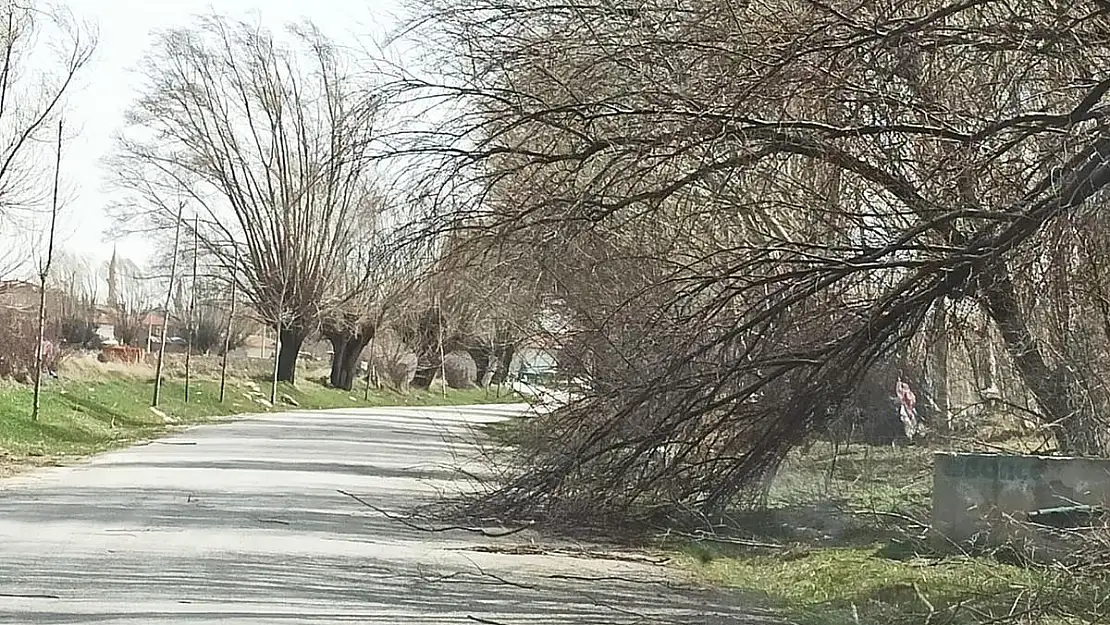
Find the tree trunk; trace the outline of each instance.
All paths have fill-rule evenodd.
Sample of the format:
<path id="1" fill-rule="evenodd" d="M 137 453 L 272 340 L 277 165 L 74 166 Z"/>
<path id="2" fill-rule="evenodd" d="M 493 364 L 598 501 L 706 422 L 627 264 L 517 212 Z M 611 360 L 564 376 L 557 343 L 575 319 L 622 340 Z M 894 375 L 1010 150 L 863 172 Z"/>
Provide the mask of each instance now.
<path id="1" fill-rule="evenodd" d="M 369 339 L 363 339 L 349 341 L 346 345 L 340 363 L 341 366 L 336 379 L 333 384 L 336 388 L 348 391 L 353 390 L 354 382 L 357 376 L 361 353 Z"/>
<path id="2" fill-rule="evenodd" d="M 1036 399 L 1045 422 L 1054 432 L 1061 453 L 1081 455 L 1101 455 L 1106 451 L 1098 417 L 1087 402 L 1082 401 L 1083 394 L 1077 378 L 1065 365 L 1050 368 L 1028 326 L 1019 305 L 1012 279 L 1007 269 L 1001 268 L 988 278 L 981 281 L 984 304 L 988 313 L 998 326 L 1007 348 L 1025 385 Z"/>
<path id="3" fill-rule="evenodd" d="M 344 364 L 347 358 L 348 346 L 351 340 L 347 335 L 334 334 L 336 335 L 325 335 L 332 347 L 332 351 L 329 380 L 329 386 L 333 388 L 341 388 Z"/>
<path id="4" fill-rule="evenodd" d="M 497 368 L 492 378 L 492 383 L 499 385 L 507 381 L 510 366 L 515 355 L 515 346 L 511 344 L 501 346 Z"/>
<path id="5" fill-rule="evenodd" d="M 296 383 L 296 372 L 299 354 L 307 335 L 305 331 L 299 328 L 282 328 L 280 332 L 280 346 L 277 367 L 277 382 Z"/>
<path id="6" fill-rule="evenodd" d="M 372 332 L 363 331 L 358 334 L 352 334 L 345 332 L 338 332 L 330 333 L 327 337 L 333 348 L 329 383 L 332 388 L 352 391 L 358 372 L 358 366 L 362 352 L 372 337 Z"/>
<path id="7" fill-rule="evenodd" d="M 927 351 L 927 376 L 931 400 L 936 413 L 933 428 L 949 434 L 952 429 L 952 418 L 949 397 L 949 371 L 948 365 L 949 343 L 947 324 L 948 308 L 945 299 L 941 298 L 934 309 L 932 323 L 929 329 L 929 345 Z"/>
<path id="8" fill-rule="evenodd" d="M 478 347 L 470 348 L 466 350 L 475 361 L 477 372 L 476 379 L 482 388 L 487 388 L 497 367 L 497 360 L 494 348 L 485 345 Z"/>

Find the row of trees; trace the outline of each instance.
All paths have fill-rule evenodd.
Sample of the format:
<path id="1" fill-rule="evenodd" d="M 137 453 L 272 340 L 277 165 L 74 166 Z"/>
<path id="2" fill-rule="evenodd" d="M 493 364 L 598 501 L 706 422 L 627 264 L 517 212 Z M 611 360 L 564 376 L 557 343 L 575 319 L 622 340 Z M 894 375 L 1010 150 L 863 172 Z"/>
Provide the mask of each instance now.
<path id="1" fill-rule="evenodd" d="M 226 321 L 230 292 L 245 300 L 243 318 L 255 318 L 279 336 L 276 381 L 295 381 L 300 348 L 310 336 L 321 335 L 333 344 L 332 385 L 351 389 L 361 357 L 378 332 L 389 328 L 417 357 L 415 385 L 429 385 L 448 353 L 467 352 L 478 361 L 481 373 L 505 368 L 523 324 L 503 314 L 509 307 L 495 296 L 496 285 L 451 256 L 442 236 L 409 236 L 414 208 L 393 192 L 381 169 L 380 130 L 385 94 L 378 78 L 309 23 L 293 24 L 277 33 L 213 15 L 159 34 L 141 66 L 145 79 L 109 167 L 116 175 L 114 215 L 118 235 L 139 234 L 166 242 L 181 240 L 175 256 L 165 251 L 147 274 L 116 258 L 106 269 L 50 252 L 40 257 L 37 268 L 54 290 L 65 292 L 60 332 L 75 342 L 91 342 L 99 303 L 110 310 L 120 342 L 137 343 L 146 330 L 140 320 L 154 310 L 189 322 L 194 343 L 220 341 Z M 50 181 L 37 178 L 47 153 L 39 152 L 94 48 L 93 30 L 57 13 L 10 3 L 4 5 L 8 40 L 0 85 L 0 120 L 6 119 L 7 155 L 0 154 L 0 218 L 9 234 L 25 211 L 31 223 L 48 197 L 37 192 Z M 40 99 L 13 94 L 32 56 L 43 57 L 54 38 L 67 43 L 55 73 L 42 79 Z M 170 266 L 188 268 L 195 261 L 199 283 L 163 275 Z"/>
<path id="2" fill-rule="evenodd" d="M 1106 62 L 1110 59 L 1110 7 L 1099 1 L 788 2 L 780 0 L 562 3 L 546 0 L 425 0 L 415 2 L 412 32 L 434 48 L 434 74 L 394 76 L 389 97 L 410 107 L 433 100 L 450 112 L 433 130 L 395 136 L 398 154 L 436 154 L 422 173 L 421 199 L 437 208 L 431 230 L 470 231 L 469 247 L 510 259 L 520 278 L 557 303 L 575 329 L 562 358 L 586 382 L 584 399 L 544 420 L 542 444 L 522 458 L 518 477 L 483 501 L 483 513 L 551 518 L 655 513 L 684 516 L 717 513 L 740 501 L 758 499 L 787 451 L 842 419 L 864 382 L 880 370 L 888 394 L 898 376 L 920 374 L 941 423 L 947 420 L 950 377 L 986 360 L 981 346 L 997 340 L 995 372 L 1013 373 L 997 385 L 1067 453 L 1105 453 L 1110 327 L 1106 323 L 1106 185 L 1110 180 Z M 952 335 L 959 326 L 981 327 L 985 341 L 962 357 Z"/>
<path id="3" fill-rule="evenodd" d="M 124 231 L 172 233 L 184 213 L 181 257 L 198 257 L 202 273 L 240 293 L 254 314 L 279 335 L 275 378 L 279 382 L 295 382 L 299 352 L 309 336 L 320 335 L 334 347 L 330 383 L 337 388 L 352 389 L 364 351 L 382 330 L 391 329 L 417 357 L 414 385 L 428 387 L 450 353 L 465 352 L 478 362 L 479 373 L 507 370 L 511 349 L 529 324 L 507 317 L 512 307 L 493 281 L 462 262 L 459 247 L 440 232 L 431 236 L 413 227 L 419 201 L 387 190 L 380 129 L 385 103 L 380 77 L 361 69 L 347 50 L 335 45 L 310 23 L 294 24 L 277 34 L 212 15 L 161 35 L 143 65 L 147 79 L 119 141 L 119 151 L 113 165 L 122 194 L 112 212 Z"/>
<path id="4" fill-rule="evenodd" d="M 365 295 L 370 293 L 384 204 L 376 189 L 368 155 L 379 105 L 377 93 L 351 71 L 346 55 L 309 24 L 290 27 L 282 41 L 249 25 L 213 17 L 201 19 L 196 26 L 163 33 L 143 65 L 148 79 L 129 117 L 131 126 L 122 134 L 116 168 L 124 194 L 115 212 L 119 221 L 146 230 L 171 230 L 183 204 L 195 215 L 196 232 L 185 231 L 184 241 L 196 241 L 206 270 L 234 283 L 247 302 L 279 334 L 281 347 L 277 375 L 279 381 L 295 381 L 298 352 L 307 337 L 323 326 L 337 345 L 338 360 L 345 361 L 349 342 L 360 352 L 368 339 L 364 327 L 369 311 Z"/>

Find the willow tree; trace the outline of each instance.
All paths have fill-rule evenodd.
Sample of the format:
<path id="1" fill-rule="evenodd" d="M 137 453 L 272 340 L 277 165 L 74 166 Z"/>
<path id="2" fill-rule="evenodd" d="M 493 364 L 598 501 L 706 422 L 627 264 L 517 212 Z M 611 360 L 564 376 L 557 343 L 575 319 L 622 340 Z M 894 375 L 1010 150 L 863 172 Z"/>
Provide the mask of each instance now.
<path id="1" fill-rule="evenodd" d="M 1105 2 L 934 1 L 918 3 L 791 2 L 780 0 L 568 4 L 551 0 L 429 0 L 417 2 L 415 33 L 441 43 L 430 78 L 397 80 L 398 97 L 404 102 L 439 100 L 450 114 L 410 149 L 433 154 L 425 188 L 441 201 L 444 227 L 482 226 L 490 248 L 528 241 L 538 283 L 555 282 L 571 318 L 590 385 L 584 401 L 549 418 L 551 436 L 510 484 L 489 496 L 506 515 L 621 514 L 651 506 L 654 512 L 718 512 L 761 489 L 788 449 L 824 427 L 873 366 L 908 343 L 942 304 L 975 309 L 992 321 L 1042 423 L 1070 453 L 1104 451 L 1106 394 L 1091 391 L 1101 383 L 1046 343 L 1028 293 L 1034 276 L 1075 263 L 1052 244 L 1055 224 L 1096 215 L 1110 177 L 1110 78 L 1110 11 Z M 459 193 L 473 200 L 460 213 L 452 204 Z M 1059 297 L 1077 298 L 1074 282 Z"/>
<path id="2" fill-rule="evenodd" d="M 401 278 L 407 256 L 403 250 L 390 244 L 388 235 L 380 230 L 379 218 L 386 208 L 383 202 L 368 202 L 359 218 L 358 239 L 352 242 L 349 255 L 342 267 L 337 267 L 346 281 L 346 291 L 351 294 L 345 301 L 334 306 L 321 316 L 321 335 L 333 345 L 329 379 L 330 387 L 353 391 L 364 349 L 375 337 L 380 326 L 380 311 L 385 304 L 388 282 Z"/>
<path id="3" fill-rule="evenodd" d="M 356 216 L 365 209 L 371 183 L 368 156 L 378 104 L 373 89 L 355 76 L 343 52 L 311 24 L 292 25 L 279 34 L 217 17 L 202 17 L 192 26 L 163 32 L 142 65 L 147 80 L 129 114 L 130 127 L 120 136 L 117 170 L 127 197 L 116 211 L 125 227 L 168 230 L 178 198 L 186 197 L 201 215 L 196 236 L 209 265 L 221 265 L 228 277 L 235 276 L 241 294 L 280 334 L 278 380 L 294 381 L 299 350 L 307 336 L 318 328 L 322 315 L 349 300 L 362 286 L 358 268 L 351 268 L 351 244 L 361 236 Z"/>

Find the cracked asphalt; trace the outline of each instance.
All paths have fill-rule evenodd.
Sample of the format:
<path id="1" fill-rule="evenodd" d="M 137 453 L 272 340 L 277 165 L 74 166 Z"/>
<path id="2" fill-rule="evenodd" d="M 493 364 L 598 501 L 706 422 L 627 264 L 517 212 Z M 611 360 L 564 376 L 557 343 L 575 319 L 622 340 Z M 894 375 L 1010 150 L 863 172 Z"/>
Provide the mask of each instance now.
<path id="1" fill-rule="evenodd" d="M 388 518 L 468 486 L 458 475 L 458 467 L 474 468 L 466 440 L 475 424 L 508 418 L 525 407 L 500 405 L 450 408 L 390 408 L 275 414 L 194 428 L 156 442 L 97 457 L 76 466 L 45 469 L 0 482 L 0 623 L 20 624 L 195 625 L 369 623 L 414 624 L 490 623 L 495 624 L 768 624 L 776 622 L 727 593 L 692 587 L 666 567 L 636 561 L 498 552 L 497 548 L 536 544 L 541 539 L 526 532 L 499 540 L 461 531 L 423 532 Z M 368 508 L 339 491 L 351 492 L 379 509 Z"/>

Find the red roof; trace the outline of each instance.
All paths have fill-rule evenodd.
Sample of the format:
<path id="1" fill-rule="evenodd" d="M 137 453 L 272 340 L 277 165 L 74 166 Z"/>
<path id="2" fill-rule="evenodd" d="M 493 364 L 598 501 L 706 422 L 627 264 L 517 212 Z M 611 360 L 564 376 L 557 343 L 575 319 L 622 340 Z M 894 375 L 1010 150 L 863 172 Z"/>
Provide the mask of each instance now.
<path id="1" fill-rule="evenodd" d="M 162 314 L 156 312 L 152 312 L 147 314 L 143 317 L 142 324 L 148 326 L 161 326 L 164 322 L 164 318 Z"/>

